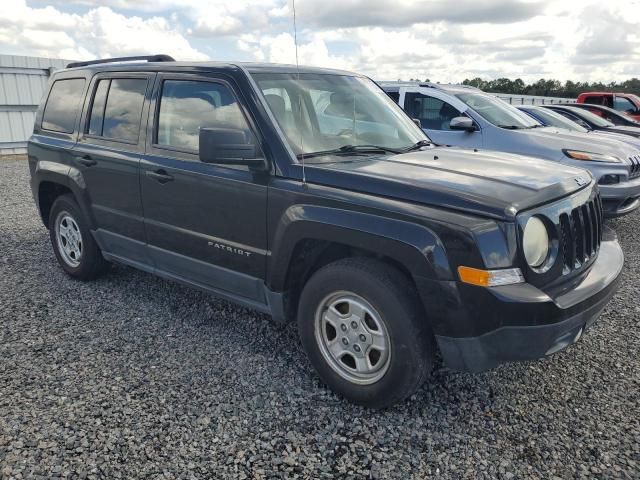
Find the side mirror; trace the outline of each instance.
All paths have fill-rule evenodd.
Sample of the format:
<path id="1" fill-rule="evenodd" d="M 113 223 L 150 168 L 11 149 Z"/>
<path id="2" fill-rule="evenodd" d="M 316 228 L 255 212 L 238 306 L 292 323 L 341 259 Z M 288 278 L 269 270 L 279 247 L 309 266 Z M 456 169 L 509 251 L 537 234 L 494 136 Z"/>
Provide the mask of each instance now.
<path id="1" fill-rule="evenodd" d="M 228 128 L 201 128 L 199 132 L 199 157 L 202 162 L 207 163 L 233 165 L 247 165 L 251 167 L 265 167 L 266 165 L 264 158 L 256 158 L 258 149 L 254 141 L 249 136 L 245 130 Z"/>
<path id="2" fill-rule="evenodd" d="M 461 130 L 471 132 L 478 130 L 471 118 L 464 116 L 460 116 L 452 119 L 449 126 L 451 130 Z"/>
<path id="3" fill-rule="evenodd" d="M 418 118 L 412 118 L 412 121 L 420 128 L 422 128 L 421 124 L 421 120 Z"/>

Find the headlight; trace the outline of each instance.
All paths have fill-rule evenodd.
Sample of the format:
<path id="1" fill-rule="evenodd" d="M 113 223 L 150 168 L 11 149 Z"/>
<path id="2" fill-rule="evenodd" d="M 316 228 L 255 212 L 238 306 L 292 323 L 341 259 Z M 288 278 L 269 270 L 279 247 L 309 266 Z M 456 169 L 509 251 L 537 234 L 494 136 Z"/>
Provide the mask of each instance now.
<path id="1" fill-rule="evenodd" d="M 622 163 L 622 160 L 618 157 L 611 155 L 582 151 L 564 149 L 563 152 L 567 157 L 577 160 L 590 161 L 602 162 L 615 163 Z"/>
<path id="2" fill-rule="evenodd" d="M 549 236 L 545 225 L 538 217 L 531 217 L 527 222 L 524 229 L 523 238 L 523 248 L 525 259 L 529 266 L 536 268 L 541 266 L 547 258 L 549 251 Z"/>

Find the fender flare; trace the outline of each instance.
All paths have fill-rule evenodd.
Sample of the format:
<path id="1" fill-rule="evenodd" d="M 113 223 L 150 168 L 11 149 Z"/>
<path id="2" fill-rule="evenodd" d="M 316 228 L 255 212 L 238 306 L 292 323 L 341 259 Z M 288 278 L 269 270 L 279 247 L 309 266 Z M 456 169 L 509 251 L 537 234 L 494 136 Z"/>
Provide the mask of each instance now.
<path id="1" fill-rule="evenodd" d="M 333 242 L 364 249 L 389 257 L 405 266 L 413 276 L 444 280 L 449 280 L 453 278 L 444 246 L 436 234 L 428 227 L 405 221 L 366 213 L 312 205 L 296 205 L 288 208 L 280 219 L 273 238 L 274 248 L 271 253 L 267 278 L 269 288 L 273 291 L 284 291 L 287 273 L 295 248 L 301 241 L 309 239 Z"/>
<path id="2" fill-rule="evenodd" d="M 74 167 L 55 162 L 45 161 L 38 161 L 33 177 L 37 179 L 34 185 L 34 192 L 37 206 L 42 219 L 42 213 L 40 210 L 40 201 L 39 194 L 41 185 L 46 182 L 58 184 L 69 189 L 74 196 L 85 218 L 88 222 L 90 230 L 94 230 L 95 220 L 89 207 L 90 203 L 84 179 L 80 171 Z"/>

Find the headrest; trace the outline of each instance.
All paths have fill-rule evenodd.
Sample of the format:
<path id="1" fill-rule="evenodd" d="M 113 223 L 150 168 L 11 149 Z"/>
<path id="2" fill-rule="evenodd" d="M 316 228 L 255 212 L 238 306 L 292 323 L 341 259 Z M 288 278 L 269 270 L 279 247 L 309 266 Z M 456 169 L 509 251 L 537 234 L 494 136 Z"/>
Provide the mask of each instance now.
<path id="1" fill-rule="evenodd" d="M 274 115 L 280 119 L 284 116 L 285 108 L 285 101 L 281 96 L 273 94 L 268 94 L 264 96 L 266 100 L 274 114 Z"/>

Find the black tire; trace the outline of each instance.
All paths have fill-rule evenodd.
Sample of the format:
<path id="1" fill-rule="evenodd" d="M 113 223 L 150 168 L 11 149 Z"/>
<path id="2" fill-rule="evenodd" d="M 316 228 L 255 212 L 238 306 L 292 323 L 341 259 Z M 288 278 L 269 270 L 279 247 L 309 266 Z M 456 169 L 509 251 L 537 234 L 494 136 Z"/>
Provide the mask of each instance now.
<path id="1" fill-rule="evenodd" d="M 99 248 L 87 226 L 87 223 L 77 203 L 71 194 L 66 194 L 58 197 L 54 202 L 51 208 L 49 218 L 49 230 L 50 238 L 56 258 L 61 266 L 70 276 L 82 280 L 92 280 L 104 273 L 108 266 L 108 262 L 104 258 Z M 62 247 L 57 240 L 56 223 L 60 217 L 66 215 L 70 216 L 78 227 L 81 240 L 81 254 L 77 257 L 78 264 L 74 265 L 65 259 L 65 254 L 61 251 Z"/>
<path id="2" fill-rule="evenodd" d="M 373 408 L 383 408 L 405 399 L 416 391 L 432 371 L 435 346 L 414 288 L 404 275 L 396 269 L 380 261 L 366 258 L 350 258 L 337 261 L 318 270 L 303 287 L 298 309 L 298 327 L 302 344 L 311 362 L 324 382 L 333 390 L 354 403 Z M 365 300 L 379 314 L 388 334 L 391 353 L 383 376 L 370 384 L 358 384 L 340 375 L 327 359 L 316 333 L 316 314 L 325 300 L 338 292 L 351 292 Z M 344 333 L 337 331 L 336 340 Z"/>

